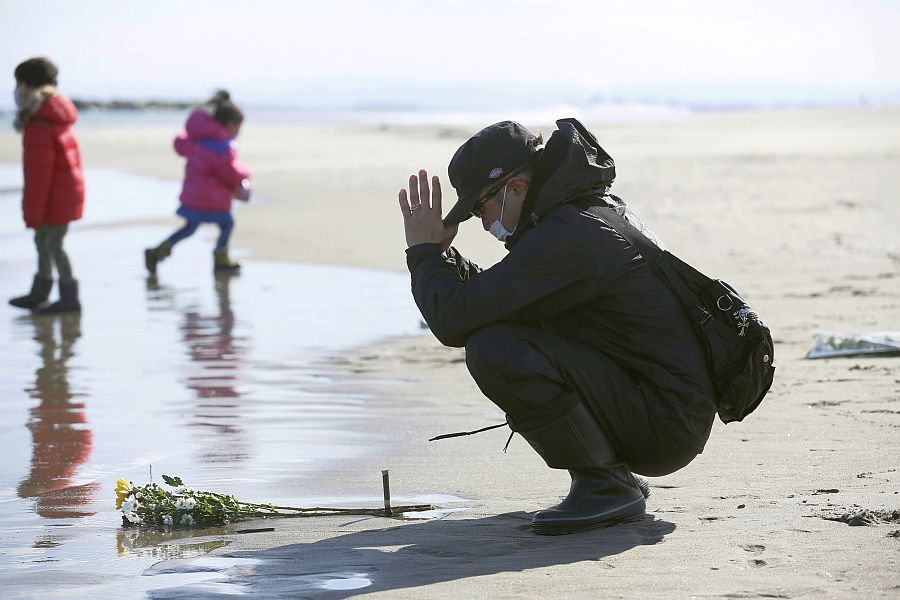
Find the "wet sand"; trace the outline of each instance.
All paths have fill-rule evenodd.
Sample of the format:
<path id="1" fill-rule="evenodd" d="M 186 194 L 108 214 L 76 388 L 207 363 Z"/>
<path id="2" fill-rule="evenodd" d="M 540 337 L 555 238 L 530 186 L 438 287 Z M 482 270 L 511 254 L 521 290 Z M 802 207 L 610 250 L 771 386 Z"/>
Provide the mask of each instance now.
<path id="1" fill-rule="evenodd" d="M 0 442 L 6 450 L 0 459 L 0 573 L 6 598 L 69 588 L 93 595 L 122 592 L 127 596 L 162 585 L 182 585 L 198 578 L 183 577 L 155 580 L 140 577 L 140 572 L 162 558 L 197 556 L 229 542 L 119 529 L 120 519 L 111 502 L 113 481 L 120 476 L 142 484 L 164 473 L 182 475 L 189 485 L 282 504 L 321 505 L 378 501 L 378 488 L 354 490 L 317 487 L 310 482 L 376 451 L 385 441 L 366 420 L 380 418 L 366 409 L 368 395 L 340 384 L 349 372 L 329 360 L 362 343 L 418 331 L 419 322 L 402 273 L 255 261 L 246 274 L 212 277 L 209 237 L 202 235 L 181 247 L 156 279 L 144 279 L 138 259 L 141 240 L 159 239 L 168 231 L 157 226 L 86 227 L 71 233 L 70 251 L 82 288 L 83 314 L 35 318 L 13 311 L 0 322 L 0 391 L 5 400 L 0 426 Z M 0 263 L 0 293 L 8 298 L 31 276 L 32 257 L 9 252 Z M 109 249 L 132 247 L 135 251 L 109 254 Z"/>
<path id="2" fill-rule="evenodd" d="M 363 458 L 306 480 L 324 495 L 351 496 L 378 487 L 380 468 L 391 468 L 394 493 L 403 498 L 438 493 L 471 500 L 442 520 L 403 524 L 383 519 L 267 522 L 276 532 L 191 538 L 190 543 L 231 542 L 208 557 L 163 561 L 147 573 L 155 577 L 206 573 L 205 582 L 154 591 L 153 597 L 190 597 L 248 590 L 270 597 L 321 595 L 340 597 L 380 591 L 392 597 L 890 597 L 900 591 L 897 522 L 855 527 L 830 519 L 852 510 L 891 511 L 900 508 L 900 359 L 893 357 L 806 361 L 815 331 L 895 329 L 900 321 L 900 204 L 900 109 L 710 115 L 679 124 L 598 127 L 598 137 L 618 163 L 616 189 L 680 256 L 736 285 L 771 326 L 776 342 L 776 384 L 765 403 L 742 424 L 717 425 L 703 455 L 682 471 L 654 481 L 646 520 L 571 537 L 543 538 L 530 534 L 529 513 L 553 503 L 566 492 L 566 475 L 547 469 L 518 436 L 503 455 L 504 430 L 428 444 L 431 436 L 500 422 L 503 415 L 482 397 L 466 373 L 462 351 L 442 348 L 427 334 L 361 348 L 335 364 L 350 374 L 344 385 L 374 397 L 366 408 L 378 417 L 363 428 L 380 437 L 376 448 Z M 242 137 L 242 158 L 256 170 L 259 201 L 240 214 L 235 242 L 260 258 L 403 269 L 402 230 L 396 215 L 395 193 L 410 171 L 421 166 L 439 172 L 468 131 L 433 129 L 345 130 L 248 128 Z M 81 131 L 87 163 L 176 179 L 181 165 L 167 154 L 170 132 L 145 128 L 125 132 Z M 457 245 L 485 266 L 502 255 L 498 243 L 469 223 Z M 0 136 L 0 161 L 14 158 L 9 137 Z M 129 158 L 142 148 L 146 159 Z"/>

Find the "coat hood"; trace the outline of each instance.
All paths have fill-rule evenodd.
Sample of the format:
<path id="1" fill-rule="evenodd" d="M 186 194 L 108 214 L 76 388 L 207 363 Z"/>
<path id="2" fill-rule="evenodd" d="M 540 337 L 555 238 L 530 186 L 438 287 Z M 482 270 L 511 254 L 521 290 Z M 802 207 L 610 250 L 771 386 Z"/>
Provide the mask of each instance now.
<path id="1" fill-rule="evenodd" d="M 212 117 L 209 113 L 202 109 L 198 108 L 191 113 L 185 125 L 185 129 L 188 137 L 194 140 L 204 139 L 221 140 L 226 141 L 232 138 L 231 134 L 227 128 Z"/>
<path id="2" fill-rule="evenodd" d="M 522 214 L 514 234 L 507 243 L 507 247 L 511 246 L 529 229 L 538 223 L 541 218 L 556 206 L 569 202 L 590 193 L 605 194 L 615 179 L 615 167 L 613 159 L 599 144 L 595 137 L 584 125 L 573 117 L 556 121 L 558 128 L 550 137 L 536 162 L 532 179 L 523 207 Z"/>
<path id="3" fill-rule="evenodd" d="M 77 120 L 78 112 L 71 100 L 64 96 L 56 94 L 46 100 L 34 114 L 32 118 L 44 120 L 54 124 L 63 125 L 73 125 Z"/>

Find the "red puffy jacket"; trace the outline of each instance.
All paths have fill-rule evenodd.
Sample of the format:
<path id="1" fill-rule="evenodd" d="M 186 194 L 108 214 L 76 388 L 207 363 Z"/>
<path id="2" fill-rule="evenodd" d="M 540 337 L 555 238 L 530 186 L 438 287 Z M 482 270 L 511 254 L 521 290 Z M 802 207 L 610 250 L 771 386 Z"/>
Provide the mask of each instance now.
<path id="1" fill-rule="evenodd" d="M 27 227 L 36 229 L 43 224 L 62 225 L 81 218 L 83 214 L 84 198 L 84 181 L 79 147 L 71 128 L 77 119 L 77 110 L 69 99 L 58 94 L 47 99 L 33 116 L 23 132 L 23 160 L 24 176 L 23 215 Z"/>
<path id="2" fill-rule="evenodd" d="M 204 212 L 227 212 L 231 210 L 232 200 L 241 181 L 250 177 L 250 172 L 236 162 L 236 152 L 232 146 L 232 137 L 227 128 L 202 109 L 196 109 L 190 115 L 185 126 L 185 132 L 177 136 L 174 142 L 175 149 L 178 154 L 187 158 L 184 181 L 180 200 L 185 207 Z"/>

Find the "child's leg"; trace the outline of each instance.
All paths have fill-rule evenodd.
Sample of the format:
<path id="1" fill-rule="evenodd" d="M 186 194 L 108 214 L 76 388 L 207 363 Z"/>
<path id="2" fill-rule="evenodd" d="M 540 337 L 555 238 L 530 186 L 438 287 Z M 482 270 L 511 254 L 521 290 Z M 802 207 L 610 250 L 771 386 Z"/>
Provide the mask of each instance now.
<path id="1" fill-rule="evenodd" d="M 42 279 L 52 279 L 52 268 L 51 253 L 49 248 L 48 231 L 48 225 L 41 225 L 35 230 L 34 239 L 35 245 L 37 250 L 38 268 L 37 276 Z"/>
<path id="2" fill-rule="evenodd" d="M 146 267 L 151 276 L 156 275 L 157 264 L 162 261 L 170 255 L 172 248 L 175 244 L 189 237 L 195 233 L 201 222 L 189 219 L 186 219 L 184 226 L 176 231 L 156 247 L 145 249 L 144 254 Z"/>
<path id="3" fill-rule="evenodd" d="M 186 220 L 185 225 L 170 235 L 164 243 L 167 243 L 170 247 L 187 238 L 193 235 L 199 227 L 200 223 L 199 221 Z"/>
<path id="4" fill-rule="evenodd" d="M 228 242 L 234 226 L 234 221 L 230 214 L 215 220 L 220 229 L 220 234 L 214 252 L 214 271 L 220 273 L 232 273 L 236 272 L 240 269 L 240 265 L 228 257 Z"/>
<path id="5" fill-rule="evenodd" d="M 234 222 L 233 217 L 229 214 L 227 218 L 223 218 L 217 221 L 217 223 L 220 229 L 220 234 L 217 240 L 215 248 L 217 250 L 223 250 L 227 249 L 229 240 L 234 227 Z"/>
<path id="6" fill-rule="evenodd" d="M 52 260 L 56 266 L 60 281 L 69 281 L 74 279 L 71 263 L 69 258 L 64 248 L 64 238 L 67 232 L 68 225 L 44 225 L 41 229 L 46 228 L 46 247 Z"/>
<path id="7" fill-rule="evenodd" d="M 34 312 L 39 315 L 81 311 L 79 296 L 78 282 L 74 279 L 71 263 L 64 247 L 64 239 L 68 229 L 68 225 L 43 225 L 40 229 L 44 231 L 43 240 L 43 245 L 57 269 L 59 276 L 58 284 L 60 295 L 60 299 L 46 307 L 38 307 Z"/>

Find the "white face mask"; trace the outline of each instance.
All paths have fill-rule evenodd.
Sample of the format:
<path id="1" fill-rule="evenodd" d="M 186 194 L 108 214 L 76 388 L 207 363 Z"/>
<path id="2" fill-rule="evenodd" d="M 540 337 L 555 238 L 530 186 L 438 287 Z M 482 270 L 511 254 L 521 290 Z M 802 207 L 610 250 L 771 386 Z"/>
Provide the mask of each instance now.
<path id="1" fill-rule="evenodd" d="M 490 233 L 501 242 L 505 242 L 514 232 L 515 228 L 512 231 L 507 229 L 502 222 L 502 218 L 505 205 L 505 201 L 507 186 L 504 186 L 501 208 L 501 212 L 499 218 L 492 223 L 489 229 Z"/>

